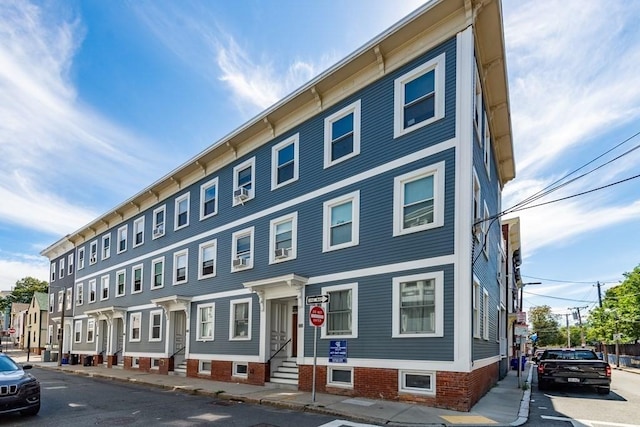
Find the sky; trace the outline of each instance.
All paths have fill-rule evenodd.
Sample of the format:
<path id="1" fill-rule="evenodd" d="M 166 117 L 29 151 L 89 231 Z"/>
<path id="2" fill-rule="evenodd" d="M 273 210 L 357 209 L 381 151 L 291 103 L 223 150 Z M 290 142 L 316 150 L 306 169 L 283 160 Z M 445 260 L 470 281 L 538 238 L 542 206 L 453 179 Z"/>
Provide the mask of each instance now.
<path id="1" fill-rule="evenodd" d="M 424 1 L 356 0 L 186 1 L 57 1 L 3 0 L 0 4 L 0 278 L 0 290 L 8 290 L 22 277 L 31 276 L 47 281 L 49 264 L 40 251 L 131 197 L 340 60 L 419 7 Z M 503 0 L 504 25 L 516 176 L 503 190 L 503 208 L 508 209 L 559 183 L 567 184 L 505 216 L 520 218 L 523 262 L 521 268 L 524 283 L 523 294 L 525 308 L 548 304 L 556 314 L 568 313 L 570 307 L 594 308 L 598 300 L 598 281 L 603 292 L 617 284 L 640 263 L 640 178 L 640 148 L 640 96 L 638 68 L 640 61 L 640 2 L 616 0 Z"/>

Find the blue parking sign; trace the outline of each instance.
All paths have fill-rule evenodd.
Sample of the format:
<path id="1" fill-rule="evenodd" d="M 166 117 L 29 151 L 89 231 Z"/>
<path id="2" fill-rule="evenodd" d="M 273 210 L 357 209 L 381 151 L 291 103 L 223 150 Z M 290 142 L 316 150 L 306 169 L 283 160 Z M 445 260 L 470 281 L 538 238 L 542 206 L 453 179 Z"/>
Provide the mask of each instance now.
<path id="1" fill-rule="evenodd" d="M 329 363 L 347 363 L 347 340 L 330 340 Z"/>

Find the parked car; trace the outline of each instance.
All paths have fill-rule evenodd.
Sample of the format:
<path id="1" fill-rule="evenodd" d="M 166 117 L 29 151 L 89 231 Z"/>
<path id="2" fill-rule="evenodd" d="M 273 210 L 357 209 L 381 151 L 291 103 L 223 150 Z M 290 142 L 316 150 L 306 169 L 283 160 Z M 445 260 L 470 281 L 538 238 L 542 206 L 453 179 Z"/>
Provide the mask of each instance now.
<path id="1" fill-rule="evenodd" d="M 600 359 L 596 353 L 588 349 L 548 349 L 543 352 L 538 361 L 537 374 L 539 390 L 544 390 L 553 384 L 565 384 L 579 386 L 595 386 L 600 394 L 607 394 L 610 392 L 611 376 L 611 368 L 608 363 Z"/>
<path id="2" fill-rule="evenodd" d="M 28 416 L 35 415 L 39 412 L 41 403 L 40 400 L 41 389 L 39 381 L 32 375 L 24 371 L 31 369 L 33 365 L 27 364 L 21 365 L 16 363 L 11 357 L 4 353 L 0 353 L 0 414 L 4 414 L 18 412 L 22 415 Z"/>

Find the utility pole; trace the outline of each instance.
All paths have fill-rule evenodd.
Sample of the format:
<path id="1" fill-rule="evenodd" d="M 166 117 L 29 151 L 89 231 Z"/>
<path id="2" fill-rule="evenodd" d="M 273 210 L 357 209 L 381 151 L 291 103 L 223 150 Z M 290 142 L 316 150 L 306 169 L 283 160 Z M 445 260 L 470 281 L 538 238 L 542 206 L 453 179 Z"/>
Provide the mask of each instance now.
<path id="1" fill-rule="evenodd" d="M 601 288 L 602 284 L 598 281 L 597 282 L 598 294 L 599 308 L 602 309 L 602 305 Z M 604 359 L 607 363 L 608 361 L 608 348 L 606 343 L 601 342 L 604 355 Z"/>
<path id="2" fill-rule="evenodd" d="M 580 310 L 583 309 L 587 309 L 588 307 L 589 306 L 586 306 L 582 307 L 571 307 L 567 309 L 571 310 L 575 310 L 577 313 L 577 318 L 578 318 L 581 335 L 581 346 L 584 347 L 586 346 L 584 331 L 583 325 L 582 323 Z M 575 316 L 574 319 L 575 321 Z"/>

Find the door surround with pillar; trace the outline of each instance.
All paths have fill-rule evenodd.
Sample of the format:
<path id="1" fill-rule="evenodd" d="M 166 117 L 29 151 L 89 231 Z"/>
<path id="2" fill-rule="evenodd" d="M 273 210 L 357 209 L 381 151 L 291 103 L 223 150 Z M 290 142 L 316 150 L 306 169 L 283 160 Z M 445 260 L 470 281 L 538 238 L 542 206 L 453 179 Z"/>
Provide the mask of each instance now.
<path id="1" fill-rule="evenodd" d="M 191 303 L 192 297 L 188 296 L 173 295 L 150 300 L 152 303 L 163 309 L 165 321 L 165 357 L 160 360 L 162 373 L 174 370 L 176 366 L 186 362 L 189 358 L 189 350 L 191 307 Z"/>

